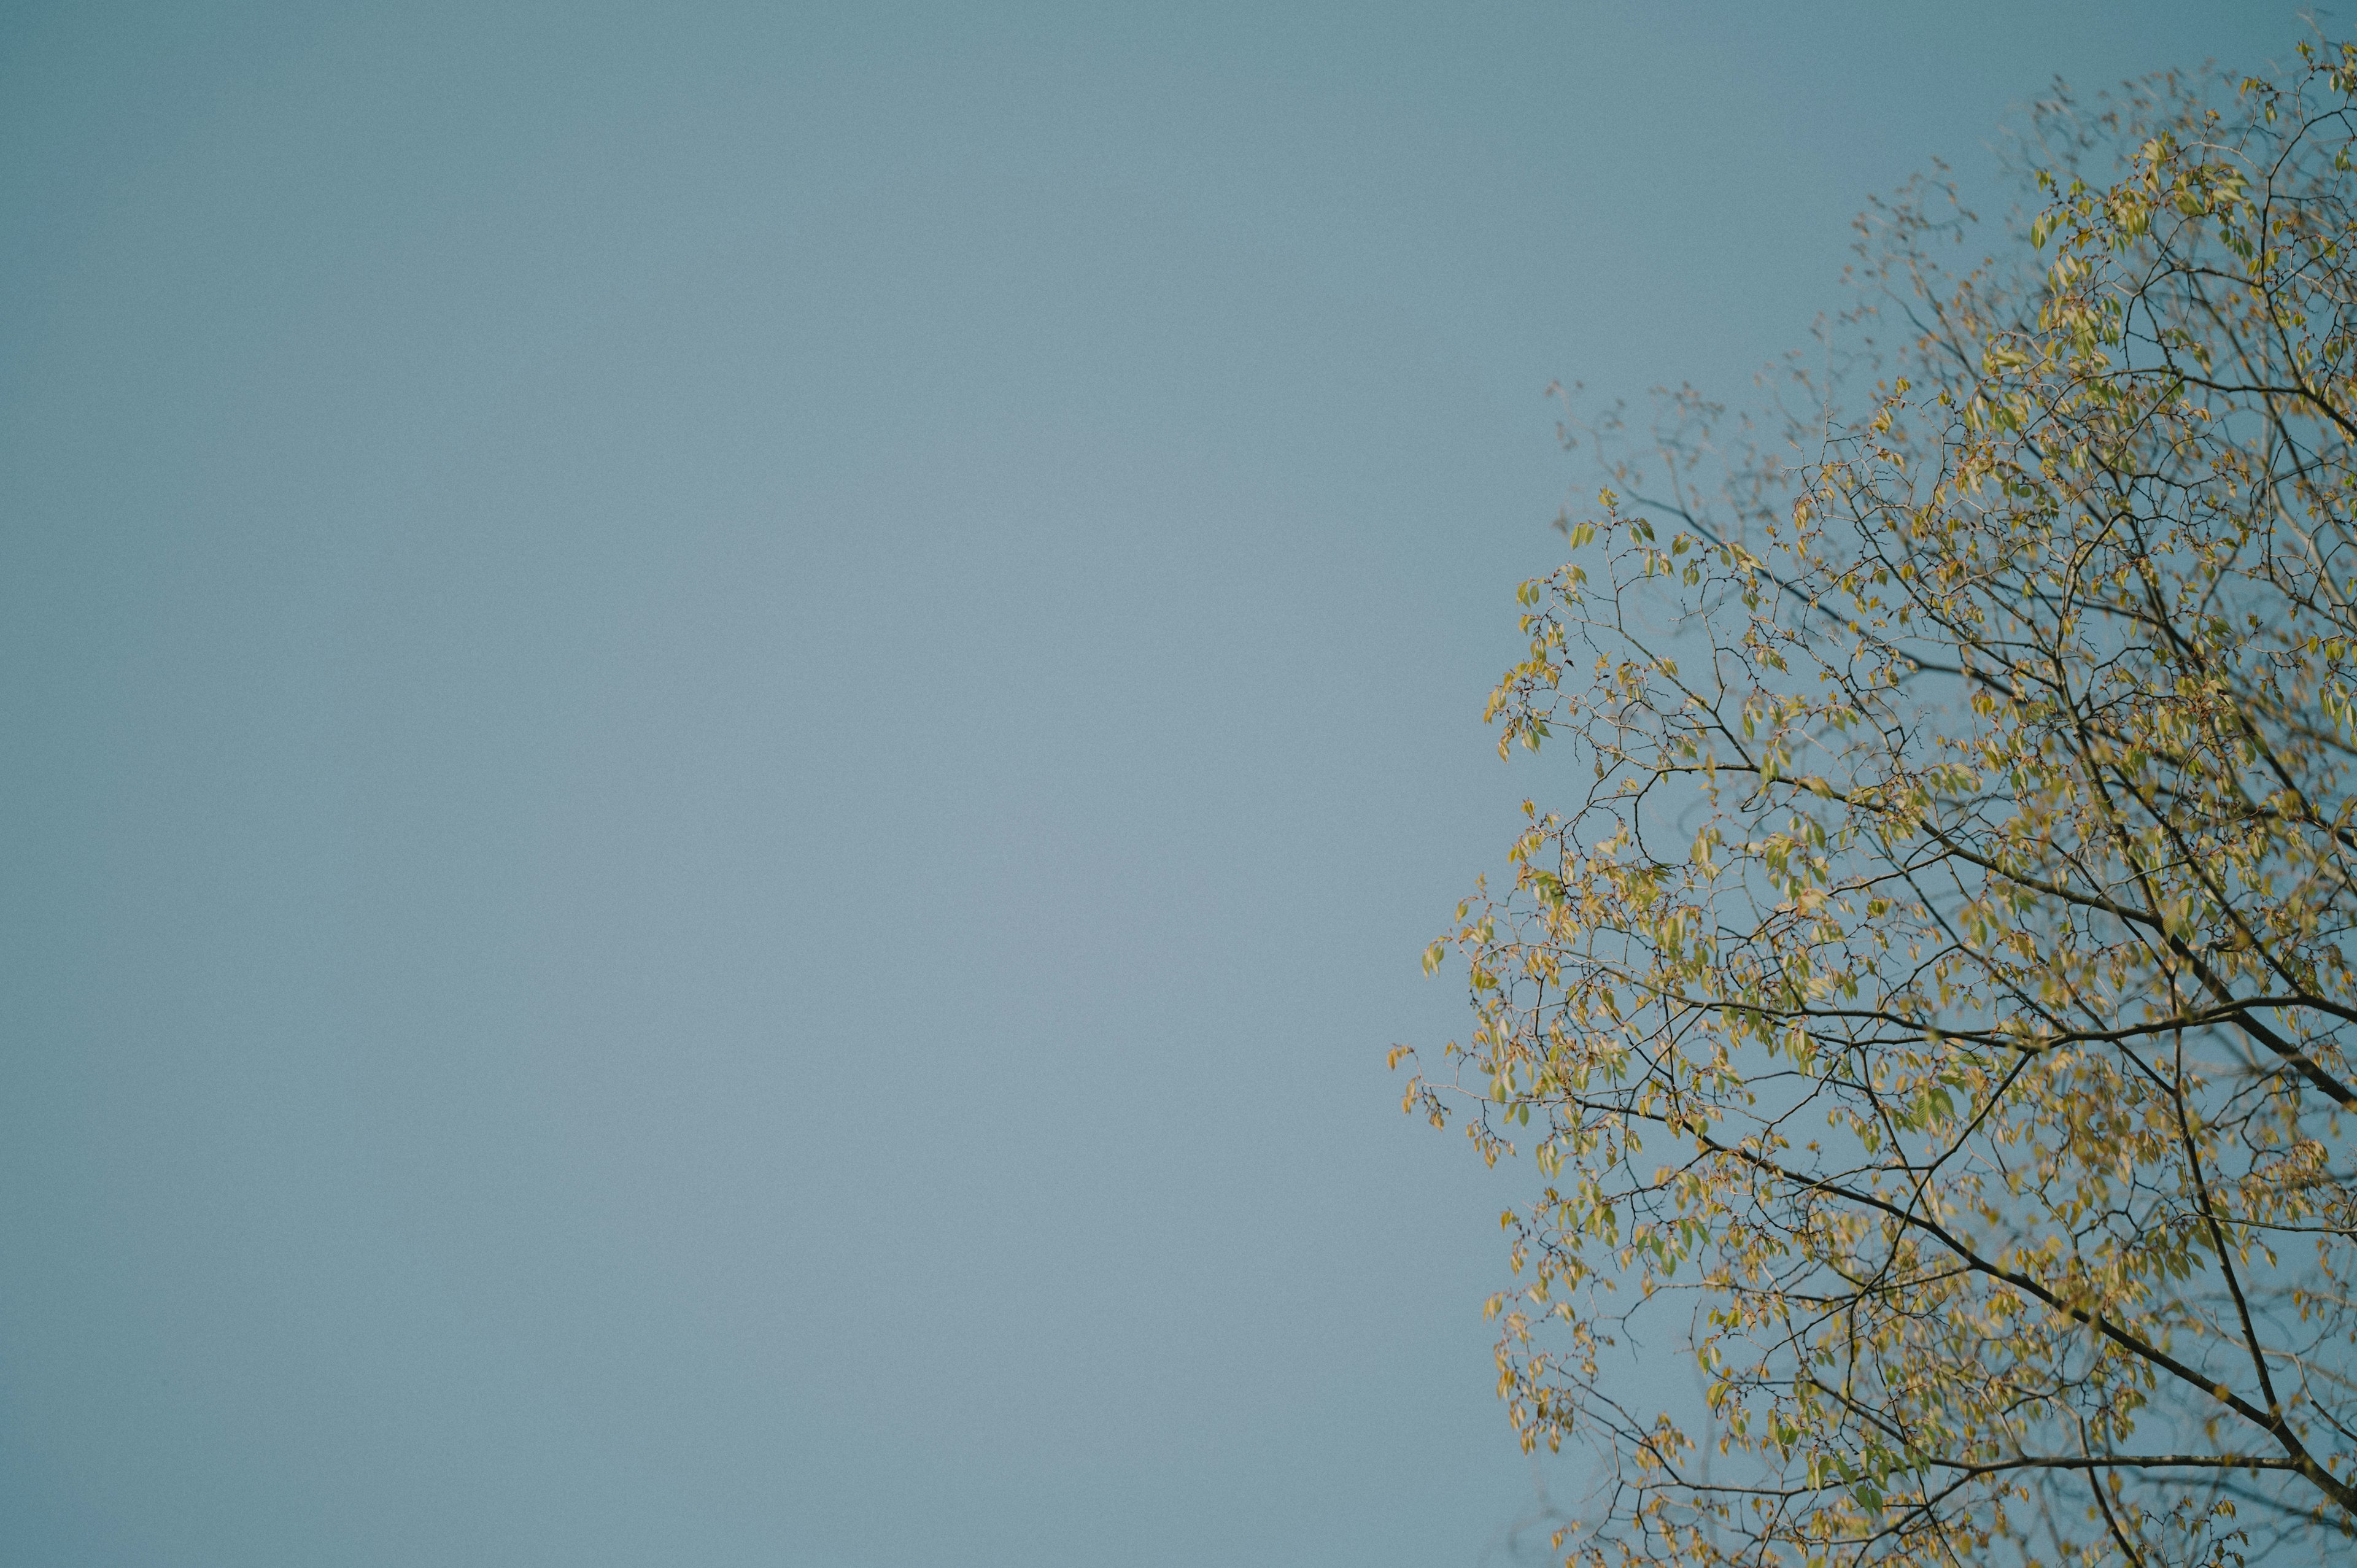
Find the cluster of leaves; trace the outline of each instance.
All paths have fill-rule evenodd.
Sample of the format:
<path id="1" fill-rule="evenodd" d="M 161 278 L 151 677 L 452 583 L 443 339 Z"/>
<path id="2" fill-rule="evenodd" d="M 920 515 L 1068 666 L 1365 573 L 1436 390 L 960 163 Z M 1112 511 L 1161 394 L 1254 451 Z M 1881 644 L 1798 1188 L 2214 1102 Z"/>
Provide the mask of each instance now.
<path id="1" fill-rule="evenodd" d="M 1563 1543 L 1583 1563 L 2212 1563 L 2347 1552 L 2357 1516 L 2357 1205 L 2347 1127 L 2357 1017 L 2357 46 L 2309 46 L 2287 84 L 2167 77 L 2093 106 L 2042 104 L 2029 151 L 2040 203 L 2016 263 L 1951 276 L 1932 257 L 1951 232 L 1917 192 L 1870 224 L 1873 280 L 1905 322 L 1862 419 L 1789 422 L 1795 458 L 1745 446 L 1704 486 L 1718 410 L 1677 399 L 1652 455 L 1573 526 L 1573 562 L 1522 590 L 1529 650 L 1491 698 L 1501 746 L 1573 752 L 1585 797 L 1566 811 L 1527 805 L 1509 887 L 1469 899 L 1451 940 L 1469 963 L 1476 1027 L 1406 1098 L 1437 1122 L 1458 1114 L 1488 1158 L 1527 1151 L 1547 1186 L 1508 1226 L 1518 1287 L 1499 1298 L 1501 1386 L 1526 1446 L 1589 1439 L 1602 1465 L 1590 1515 Z M 1703 1381 L 1691 1409 L 1666 1410 L 1613 1369 L 1648 1321 L 1683 1340 Z"/>

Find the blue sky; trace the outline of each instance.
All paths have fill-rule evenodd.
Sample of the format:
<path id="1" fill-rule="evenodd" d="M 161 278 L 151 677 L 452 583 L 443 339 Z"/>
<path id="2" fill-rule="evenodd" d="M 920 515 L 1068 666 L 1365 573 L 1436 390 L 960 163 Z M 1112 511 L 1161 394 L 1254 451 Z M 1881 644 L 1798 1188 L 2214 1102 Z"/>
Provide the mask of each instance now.
<path id="1" fill-rule="evenodd" d="M 1837 299 L 1850 214 L 1937 155 L 1983 182 L 2000 119 L 2058 71 L 2089 86 L 2208 56 L 2255 64 L 2299 37 L 2290 5 L 972 6 L 226 5 L 0 6 L 0 1559 L 55 1564 L 1472 1563 L 1533 1491 L 1496 1401 L 1480 1301 L 1504 1276 L 1494 1215 L 1518 1185 L 1398 1114 L 1385 1047 L 1451 1034 L 1461 997 L 1415 963 L 1545 771 L 1496 762 L 1479 710 L 1512 647 L 1513 584 L 1551 565 L 1549 520 L 1587 478 L 1553 443 L 1552 380 L 1621 393 L 1685 378 L 1731 393 Z"/>

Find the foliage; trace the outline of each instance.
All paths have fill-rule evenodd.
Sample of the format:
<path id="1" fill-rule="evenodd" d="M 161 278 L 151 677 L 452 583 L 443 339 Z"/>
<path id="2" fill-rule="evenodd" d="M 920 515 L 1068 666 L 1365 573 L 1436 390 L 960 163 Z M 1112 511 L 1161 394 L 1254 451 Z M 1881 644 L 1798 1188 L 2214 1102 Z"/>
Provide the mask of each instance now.
<path id="1" fill-rule="evenodd" d="M 1563 1544 L 1580 1563 L 2210 1563 L 2346 1552 L 2357 1514 L 2357 1212 L 2347 1125 L 2357 1015 L 2357 46 L 2309 46 L 2287 84 L 2165 77 L 2113 100 L 2041 104 L 2026 153 L 2040 203 L 2018 261 L 1950 276 L 1932 258 L 1959 225 L 1929 185 L 1872 216 L 1866 273 L 1905 326 L 1860 420 L 1788 419 L 1802 460 L 1720 437 L 1720 410 L 1676 398 L 1654 450 L 1568 531 L 1574 561 L 1522 590 L 1529 647 L 1491 701 L 1508 748 L 1570 750 L 1584 797 L 1565 811 L 1526 805 L 1509 888 L 1469 900 L 1452 940 L 1469 963 L 1476 1027 L 1407 1097 L 1437 1123 L 1457 1111 L 1486 1156 L 1528 1152 L 1547 1186 L 1507 1223 L 1519 1286 L 1499 1299 L 1501 1385 L 1526 1446 L 1590 1439 L 1602 1464 L 1591 1515 Z M 1691 1349 L 1702 1392 L 1682 1411 L 1620 1370 L 1648 1327 Z M 1786 392 L 1811 403 L 1827 382 L 1799 375 Z"/>

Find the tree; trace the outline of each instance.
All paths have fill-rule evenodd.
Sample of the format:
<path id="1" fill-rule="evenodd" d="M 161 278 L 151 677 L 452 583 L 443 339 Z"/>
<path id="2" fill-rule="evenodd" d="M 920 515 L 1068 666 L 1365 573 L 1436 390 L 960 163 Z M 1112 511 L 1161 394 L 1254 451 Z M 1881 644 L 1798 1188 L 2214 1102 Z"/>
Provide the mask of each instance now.
<path id="1" fill-rule="evenodd" d="M 2287 83 L 2169 76 L 2087 105 L 2062 96 L 2036 109 L 2023 155 L 2038 206 L 2009 255 L 1953 274 L 1935 257 L 1967 225 L 1924 183 L 1864 222 L 1869 305 L 1846 328 L 1872 386 L 1859 418 L 1788 417 L 1788 447 L 1728 439 L 1722 410 L 1683 393 L 1588 519 L 1566 521 L 1573 561 L 1521 590 L 1529 648 L 1491 699 L 1501 747 L 1572 753 L 1580 798 L 1558 810 L 1526 803 L 1508 889 L 1483 889 L 1458 911 L 1476 1026 L 1406 1097 L 1437 1124 L 1456 1113 L 1487 1158 L 1527 1152 L 1545 1187 L 1506 1219 L 1517 1286 L 1499 1298 L 1501 1387 L 1526 1447 L 1592 1439 L 1601 1459 L 1590 1514 L 1563 1544 L 1580 1563 L 2209 1563 L 2348 1553 L 2357 1517 L 2357 1208 L 2348 1118 L 2357 1084 L 2357 45 L 2308 45 Z M 1699 1370 L 1694 1401 L 1666 1400 L 1624 1370 L 1635 1335 L 1680 1339 Z M 1779 398 L 1820 411 L 1848 377 L 1793 373 Z"/>

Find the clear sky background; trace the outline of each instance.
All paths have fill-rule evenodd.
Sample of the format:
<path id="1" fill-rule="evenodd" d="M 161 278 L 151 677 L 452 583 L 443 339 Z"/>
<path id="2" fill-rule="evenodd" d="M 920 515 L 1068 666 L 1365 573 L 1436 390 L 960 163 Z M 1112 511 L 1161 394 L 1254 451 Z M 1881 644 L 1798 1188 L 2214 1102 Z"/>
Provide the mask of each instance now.
<path id="1" fill-rule="evenodd" d="M 1462 995 L 1415 963 L 1545 770 L 1497 763 L 1478 714 L 1513 647 L 1513 584 L 1552 564 L 1550 518 L 1588 479 L 1553 444 L 1552 379 L 1623 392 L 1684 378 L 1731 392 L 1833 304 L 1853 211 L 1936 155 L 1981 180 L 1999 119 L 2058 71 L 2091 86 L 2160 67 L 2287 54 L 2296 9 L 2277 3 L 1151 5 L 11 4 L 0 29 L 0 1563 L 32 1564 L 1472 1564 L 1533 1492 L 1497 1402 L 1480 1300 L 1505 1277 L 1495 1213 L 1518 1188 L 1399 1112 L 1384 1048 L 1456 1031 Z"/>

